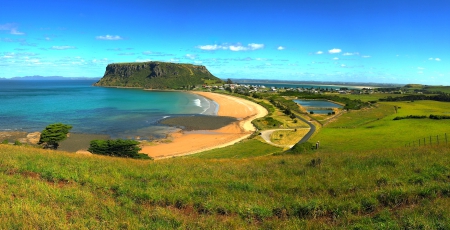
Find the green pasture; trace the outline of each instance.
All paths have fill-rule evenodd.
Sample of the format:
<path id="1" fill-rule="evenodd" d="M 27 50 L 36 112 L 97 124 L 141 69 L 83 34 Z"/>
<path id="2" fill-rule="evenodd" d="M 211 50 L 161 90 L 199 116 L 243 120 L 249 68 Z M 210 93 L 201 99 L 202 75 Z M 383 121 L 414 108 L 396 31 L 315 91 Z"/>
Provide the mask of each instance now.
<path id="1" fill-rule="evenodd" d="M 450 86 L 427 86 L 425 87 L 424 88 L 424 89 L 432 92 L 437 92 L 450 93 Z"/>
<path id="2" fill-rule="evenodd" d="M 211 150 L 192 155 L 187 157 L 207 159 L 222 159 L 227 158 L 236 159 L 249 158 L 267 155 L 282 151 L 282 149 L 262 142 L 257 140 L 245 140 L 230 146 Z"/>
<path id="3" fill-rule="evenodd" d="M 352 100 L 360 100 L 364 102 L 374 101 L 378 101 L 380 98 L 395 97 L 400 97 L 405 95 L 403 94 L 397 94 L 379 93 L 374 93 L 372 94 L 354 94 L 340 95 L 338 96 L 346 97 Z"/>
<path id="4" fill-rule="evenodd" d="M 431 148 L 411 148 L 383 149 L 375 151 L 348 151 L 344 153 L 320 150 L 310 154 L 265 156 L 249 159 L 201 159 L 186 157 L 155 161 L 145 161 L 99 156 L 88 156 L 5 145 L 0 145 L 0 229 L 362 229 L 450 229 L 450 187 L 447 180 L 450 175 L 450 150 L 443 146 Z"/>
<path id="5" fill-rule="evenodd" d="M 359 111 L 352 111 L 343 115 L 335 122 L 333 122 L 326 126 L 316 135 L 312 138 L 312 142 L 321 141 L 321 147 L 325 150 L 336 150 L 340 151 L 363 150 L 394 148 L 400 147 L 410 142 L 425 138 L 429 139 L 430 136 L 441 135 L 441 139 L 445 133 L 450 133 L 450 120 L 415 119 L 393 120 L 396 116 L 419 115 L 426 115 L 433 114 L 440 115 L 450 113 L 450 103 L 431 101 L 416 101 L 414 102 L 387 102 L 379 103 L 378 107 Z M 394 106 L 397 106 L 397 113 L 395 113 Z"/>

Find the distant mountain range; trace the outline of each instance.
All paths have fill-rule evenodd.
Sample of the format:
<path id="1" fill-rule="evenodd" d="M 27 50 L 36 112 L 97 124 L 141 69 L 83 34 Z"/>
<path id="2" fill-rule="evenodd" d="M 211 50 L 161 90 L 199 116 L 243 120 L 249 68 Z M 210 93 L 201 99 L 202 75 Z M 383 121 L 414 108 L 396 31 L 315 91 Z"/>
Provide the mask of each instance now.
<path id="1" fill-rule="evenodd" d="M 40 76 L 36 75 L 34 76 L 15 77 L 11 78 L 0 78 L 0 82 L 2 80 L 89 80 L 98 81 L 100 78 L 79 77 L 71 77 L 53 76 Z"/>

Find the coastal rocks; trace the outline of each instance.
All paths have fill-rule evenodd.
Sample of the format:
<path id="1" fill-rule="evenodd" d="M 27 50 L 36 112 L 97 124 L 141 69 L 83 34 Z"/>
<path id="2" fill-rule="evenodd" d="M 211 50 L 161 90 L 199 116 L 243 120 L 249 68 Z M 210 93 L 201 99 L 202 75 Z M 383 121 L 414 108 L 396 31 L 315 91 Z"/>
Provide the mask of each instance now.
<path id="1" fill-rule="evenodd" d="M 41 133 L 39 132 L 35 132 L 27 134 L 26 139 L 28 143 L 33 144 L 38 144 L 38 143 L 40 139 Z"/>
<path id="2" fill-rule="evenodd" d="M 7 142 L 13 143 L 16 141 L 18 141 L 23 144 L 31 144 L 35 145 L 39 142 L 40 138 L 40 132 L 35 132 L 31 133 L 16 131 L 7 131 L 3 132 L 0 132 L 0 141 L 7 140 L 9 141 Z"/>

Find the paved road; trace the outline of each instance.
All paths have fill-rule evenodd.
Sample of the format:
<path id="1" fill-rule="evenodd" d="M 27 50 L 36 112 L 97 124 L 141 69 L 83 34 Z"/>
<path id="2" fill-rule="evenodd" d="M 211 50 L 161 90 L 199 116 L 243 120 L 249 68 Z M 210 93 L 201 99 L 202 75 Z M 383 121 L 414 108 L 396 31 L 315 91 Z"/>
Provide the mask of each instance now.
<path id="1" fill-rule="evenodd" d="M 301 117 L 296 115 L 297 118 L 303 121 L 310 126 L 310 130 L 309 131 L 298 143 L 299 144 L 303 143 L 309 140 L 312 135 L 313 135 L 316 130 L 316 127 L 309 121 Z"/>

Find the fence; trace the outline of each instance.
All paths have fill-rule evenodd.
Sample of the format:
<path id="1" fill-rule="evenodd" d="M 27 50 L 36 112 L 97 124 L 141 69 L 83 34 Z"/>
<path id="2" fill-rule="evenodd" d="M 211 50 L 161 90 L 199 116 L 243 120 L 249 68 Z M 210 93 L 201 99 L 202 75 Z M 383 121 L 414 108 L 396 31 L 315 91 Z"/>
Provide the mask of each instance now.
<path id="1" fill-rule="evenodd" d="M 419 146 L 417 147 L 424 146 L 430 146 L 443 144 L 447 145 L 448 144 L 448 140 L 446 132 L 444 135 L 428 136 L 430 137 L 421 138 L 416 141 L 408 142 L 410 143 L 405 144 L 405 147 L 412 147 Z"/>

